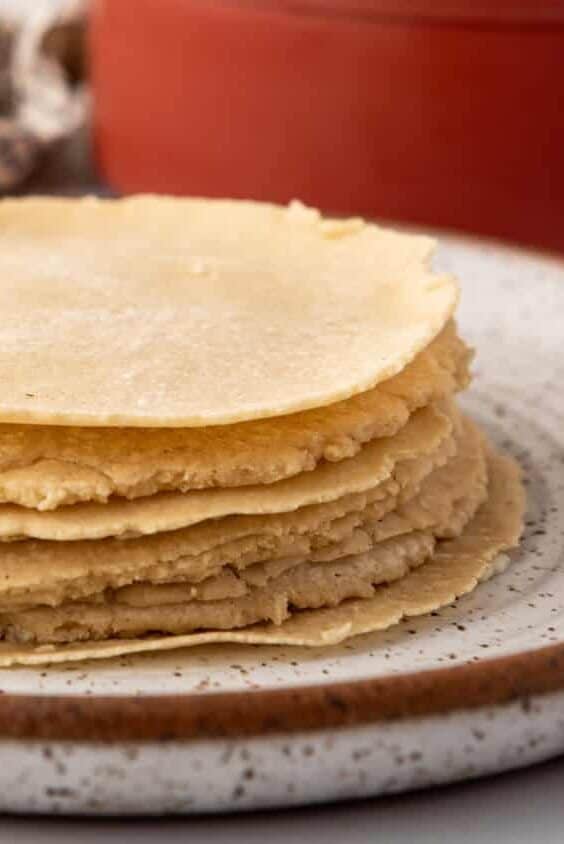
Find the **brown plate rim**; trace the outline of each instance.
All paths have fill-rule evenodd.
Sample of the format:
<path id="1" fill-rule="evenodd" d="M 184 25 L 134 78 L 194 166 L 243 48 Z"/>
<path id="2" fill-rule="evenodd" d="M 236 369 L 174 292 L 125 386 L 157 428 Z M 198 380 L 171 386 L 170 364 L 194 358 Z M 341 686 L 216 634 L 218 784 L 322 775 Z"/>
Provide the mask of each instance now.
<path id="1" fill-rule="evenodd" d="M 116 742 L 153 742 L 254 737 L 376 724 L 392 720 L 438 716 L 455 711 L 500 705 L 520 700 L 525 709 L 530 707 L 530 697 L 564 690 L 564 641 L 543 648 L 444 668 L 353 681 L 277 689 L 220 693 L 125 696 L 99 696 L 0 694 L 0 738 L 7 739 L 101 743 Z"/>

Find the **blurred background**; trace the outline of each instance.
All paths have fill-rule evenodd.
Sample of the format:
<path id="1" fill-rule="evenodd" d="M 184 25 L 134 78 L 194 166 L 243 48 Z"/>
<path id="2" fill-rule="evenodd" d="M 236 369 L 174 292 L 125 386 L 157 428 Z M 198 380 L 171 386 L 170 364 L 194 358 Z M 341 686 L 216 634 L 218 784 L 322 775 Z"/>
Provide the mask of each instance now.
<path id="1" fill-rule="evenodd" d="M 252 198 L 284 202 L 296 197 L 336 214 L 361 214 L 385 220 L 462 230 L 564 252 L 564 0 L 0 0 L 0 189 L 3 193 L 40 192 L 80 193 L 93 190 L 118 194 L 142 191 Z"/>

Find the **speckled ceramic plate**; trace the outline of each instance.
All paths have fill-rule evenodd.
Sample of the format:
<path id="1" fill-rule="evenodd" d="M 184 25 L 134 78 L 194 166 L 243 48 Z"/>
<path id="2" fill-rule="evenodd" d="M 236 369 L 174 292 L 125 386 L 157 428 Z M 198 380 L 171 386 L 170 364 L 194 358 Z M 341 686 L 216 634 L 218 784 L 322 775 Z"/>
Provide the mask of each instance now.
<path id="1" fill-rule="evenodd" d="M 514 453 L 525 467 L 529 498 L 526 538 L 509 569 L 449 609 L 325 650 L 220 646 L 50 669 L 0 671 L 0 810 L 105 814 L 215 811 L 260 808 L 398 791 L 520 766 L 564 752 L 564 339 L 564 261 L 488 243 L 445 237 L 438 261 L 463 279 L 462 331 L 479 350 L 476 381 L 464 403 L 502 447 Z"/>

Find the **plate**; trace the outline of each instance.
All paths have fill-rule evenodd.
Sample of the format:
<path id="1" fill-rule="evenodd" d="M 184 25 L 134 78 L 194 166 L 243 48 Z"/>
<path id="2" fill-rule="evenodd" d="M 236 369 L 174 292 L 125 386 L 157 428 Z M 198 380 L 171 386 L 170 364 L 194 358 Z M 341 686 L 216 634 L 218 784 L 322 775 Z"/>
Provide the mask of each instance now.
<path id="1" fill-rule="evenodd" d="M 526 537 L 508 570 L 445 610 L 327 649 L 206 646 L 198 649 L 37 670 L 0 670 L 0 811 L 90 814 L 161 814 L 245 810 L 391 793 L 518 767 L 564 752 L 564 361 L 564 260 L 552 256 L 520 251 L 494 242 L 444 235 L 436 262 L 462 279 L 461 332 L 478 348 L 475 383 L 462 402 L 501 447 L 514 454 L 525 468 L 528 497 Z"/>

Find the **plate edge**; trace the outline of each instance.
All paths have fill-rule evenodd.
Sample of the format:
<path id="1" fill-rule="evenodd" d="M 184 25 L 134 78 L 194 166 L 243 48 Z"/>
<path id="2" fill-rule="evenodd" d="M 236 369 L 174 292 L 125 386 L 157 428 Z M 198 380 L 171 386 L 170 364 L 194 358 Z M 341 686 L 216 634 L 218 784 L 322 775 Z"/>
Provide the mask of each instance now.
<path id="1" fill-rule="evenodd" d="M 540 649 L 444 668 L 355 681 L 270 690 L 137 696 L 100 696 L 0 694 L 0 739 L 103 743 L 112 742 L 180 741 L 250 737 L 364 725 L 380 722 L 445 714 L 456 710 L 498 705 L 521 699 L 525 708 L 531 696 L 564 690 L 564 641 Z"/>

